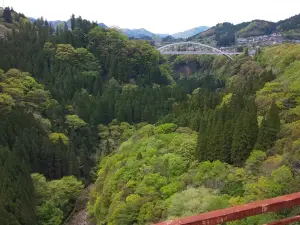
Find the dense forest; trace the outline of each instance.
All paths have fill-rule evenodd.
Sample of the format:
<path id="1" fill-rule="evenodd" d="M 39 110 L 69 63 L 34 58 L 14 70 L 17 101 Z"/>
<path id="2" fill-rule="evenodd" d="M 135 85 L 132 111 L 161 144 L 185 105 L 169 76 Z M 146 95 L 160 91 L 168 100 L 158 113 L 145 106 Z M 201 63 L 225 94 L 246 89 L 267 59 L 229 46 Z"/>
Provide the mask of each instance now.
<path id="1" fill-rule="evenodd" d="M 103 28 L 94 23 L 72 15 L 70 30 L 65 23 L 54 28 L 45 20 L 41 18 L 32 23 L 23 15 L 6 7 L 0 21 L 10 29 L 0 41 L 0 225 L 61 225 L 71 211 L 78 196 L 83 188 L 89 184 L 95 182 L 89 204 L 89 213 L 93 223 L 115 225 L 148 224 L 176 217 L 180 217 L 295 192 L 300 188 L 299 164 L 300 94 L 299 72 L 300 46 L 288 44 L 264 48 L 253 57 L 245 53 L 238 56 L 232 61 L 223 56 L 162 56 L 148 41 L 130 40 L 116 29 Z M 253 217 L 235 224 L 262 224 L 275 219 L 297 214 L 299 208 L 276 213 Z M 220 35 L 224 38 L 220 27 Z"/>

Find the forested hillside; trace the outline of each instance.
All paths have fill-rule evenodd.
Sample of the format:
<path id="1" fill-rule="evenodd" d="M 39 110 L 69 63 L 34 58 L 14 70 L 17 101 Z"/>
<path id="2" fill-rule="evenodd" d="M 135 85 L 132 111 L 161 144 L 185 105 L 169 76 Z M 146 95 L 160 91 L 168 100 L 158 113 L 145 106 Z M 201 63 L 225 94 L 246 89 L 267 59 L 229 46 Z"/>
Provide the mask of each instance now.
<path id="1" fill-rule="evenodd" d="M 7 21 L 2 13 L 1 21 L 11 25 L 11 29 L 0 41 L 0 225 L 60 225 L 71 211 L 83 187 L 95 181 L 89 205 L 90 218 L 97 224 L 123 225 L 148 224 L 170 218 L 179 217 L 299 191 L 299 137 L 300 107 L 299 96 L 300 46 L 287 44 L 263 49 L 251 58 L 246 52 L 232 61 L 223 56 L 173 56 L 166 58 L 147 42 L 129 39 L 114 29 L 105 29 L 94 23 L 72 15 L 70 30 L 65 23 L 55 29 L 46 21 L 40 18 L 32 24 L 25 16 L 18 20 Z M 259 224 L 297 213 L 297 209 L 255 217 L 236 224 Z M 232 37 L 221 25 L 218 29 L 220 37 Z M 21 15 L 10 10 L 10 15 Z M 227 24 L 228 29 L 233 29 L 232 24 Z"/>
<path id="2" fill-rule="evenodd" d="M 89 211 L 96 224 L 147 224 L 228 207 L 261 199 L 265 199 L 299 191 L 299 158 L 298 154 L 299 118 L 297 97 L 299 93 L 298 83 L 300 45 L 279 45 L 265 50 L 253 58 L 246 55 L 236 58 L 234 63 L 220 57 L 191 57 L 171 59 L 173 68 L 178 70 L 180 64 L 189 60 L 188 65 L 198 71 L 187 79 L 183 76 L 176 79 L 177 85 L 186 80 L 195 84 L 198 78 L 208 73 L 212 77 L 223 80 L 225 85 L 197 88 L 184 100 L 173 104 L 172 112 L 158 121 L 155 125 L 139 125 L 132 127 L 123 123 L 123 133 L 130 133 L 131 137 L 122 138 L 123 142 L 115 153 L 100 160 L 99 165 L 98 178 L 91 196 Z M 297 214 L 299 207 L 295 209 L 252 217 L 231 224 L 262 224 Z M 117 130 L 116 124 L 109 124 L 110 129 Z M 190 87 L 186 81 L 185 87 Z"/>
<path id="3" fill-rule="evenodd" d="M 200 32 L 187 39 L 193 41 L 207 42 L 211 45 L 215 45 L 220 47 L 224 47 L 234 45 L 237 38 L 246 38 L 258 36 L 270 35 L 275 33 L 280 34 L 287 40 L 300 40 L 300 27 L 299 23 L 300 19 L 300 14 L 294 16 L 284 20 L 276 22 L 272 22 L 263 20 L 255 20 L 248 22 L 244 22 L 236 25 L 226 22 L 217 24 L 216 26 L 212 27 L 206 31 Z"/>

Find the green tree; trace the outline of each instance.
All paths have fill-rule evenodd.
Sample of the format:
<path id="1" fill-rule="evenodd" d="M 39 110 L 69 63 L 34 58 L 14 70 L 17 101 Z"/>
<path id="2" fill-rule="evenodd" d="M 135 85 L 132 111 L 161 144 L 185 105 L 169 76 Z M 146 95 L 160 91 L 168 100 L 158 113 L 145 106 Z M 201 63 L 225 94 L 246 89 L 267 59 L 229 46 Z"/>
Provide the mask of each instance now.
<path id="1" fill-rule="evenodd" d="M 255 103 L 251 100 L 249 100 L 245 108 L 241 112 L 236 122 L 234 131 L 233 136 L 231 152 L 231 162 L 237 165 L 241 165 L 245 162 L 253 148 L 255 144 L 257 137 L 257 115 Z"/>
<path id="2" fill-rule="evenodd" d="M 280 128 L 280 121 L 278 108 L 275 102 L 276 101 L 273 101 L 270 108 L 269 109 L 266 116 L 262 120 L 258 135 L 257 141 L 255 147 L 256 149 L 267 150 L 273 146 Z"/>
<path id="3" fill-rule="evenodd" d="M 22 224 L 27 225 L 32 224 L 36 224 L 35 205 L 35 198 L 34 187 L 28 170 L 25 164 L 21 162 L 17 156 L 6 148 L 0 147 L 0 181 L 1 185 L 0 192 L 0 213 L 1 213 L 0 217 L 4 225 L 15 224 L 17 225 Z"/>
<path id="4" fill-rule="evenodd" d="M 75 16 L 76 15 L 72 14 L 71 19 L 71 30 L 74 31 L 75 27 Z"/>

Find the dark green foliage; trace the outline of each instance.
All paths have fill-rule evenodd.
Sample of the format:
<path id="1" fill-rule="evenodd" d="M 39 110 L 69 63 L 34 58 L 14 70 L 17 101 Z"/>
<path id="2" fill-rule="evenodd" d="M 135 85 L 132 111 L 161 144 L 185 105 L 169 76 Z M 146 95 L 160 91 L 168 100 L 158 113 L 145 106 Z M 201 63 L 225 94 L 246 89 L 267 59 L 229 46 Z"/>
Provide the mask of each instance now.
<path id="1" fill-rule="evenodd" d="M 241 112 L 237 118 L 234 129 L 232 141 L 231 154 L 231 162 L 236 165 L 242 165 L 246 160 L 249 156 L 253 148 L 257 138 L 257 115 L 255 103 L 251 100 L 249 100 L 245 108 Z"/>
<path id="2" fill-rule="evenodd" d="M 207 120 L 203 119 L 200 123 L 200 127 L 197 146 L 197 154 L 200 160 L 202 161 L 211 160 L 209 161 L 220 160 L 237 165 L 242 165 L 250 154 L 257 139 L 257 113 L 255 104 L 253 100 L 245 100 L 238 95 L 234 95 L 229 103 L 219 106 L 210 115 Z M 246 101 L 246 104 L 243 103 Z"/>
<path id="3" fill-rule="evenodd" d="M 223 24 L 218 24 L 215 29 L 216 30 L 215 39 L 217 42 L 217 46 L 221 47 L 224 46 L 229 46 L 235 44 L 235 34 L 234 25 L 230 23 L 221 23 Z"/>
<path id="4" fill-rule="evenodd" d="M 11 14 L 12 10 L 8 7 L 7 6 L 4 10 L 3 14 L 3 18 L 5 22 L 10 23 L 12 23 L 12 18 Z"/>
<path id="5" fill-rule="evenodd" d="M 8 148 L 0 147 L 0 214 L 0 218 L 1 224 L 5 225 L 9 225 L 13 224 L 18 225 L 24 224 L 25 225 L 36 225 L 35 206 L 35 194 L 34 189 L 30 175 L 28 170 L 26 164 L 19 159 L 14 152 L 9 151 Z"/>
<path id="6" fill-rule="evenodd" d="M 258 137 L 256 145 L 256 149 L 265 150 L 269 149 L 270 148 L 274 145 L 274 141 L 276 140 L 277 134 L 279 132 L 280 128 L 280 120 L 279 115 L 278 108 L 275 102 L 276 101 L 273 101 L 270 108 L 269 109 L 266 116 L 262 120 L 258 135 Z"/>
<path id="7" fill-rule="evenodd" d="M 296 15 L 292 17 L 285 20 L 279 21 L 277 24 L 277 30 L 280 31 L 286 31 L 294 29 L 298 29 L 300 28 L 299 23 L 300 25 L 300 15 L 298 15 L 300 14 Z"/>

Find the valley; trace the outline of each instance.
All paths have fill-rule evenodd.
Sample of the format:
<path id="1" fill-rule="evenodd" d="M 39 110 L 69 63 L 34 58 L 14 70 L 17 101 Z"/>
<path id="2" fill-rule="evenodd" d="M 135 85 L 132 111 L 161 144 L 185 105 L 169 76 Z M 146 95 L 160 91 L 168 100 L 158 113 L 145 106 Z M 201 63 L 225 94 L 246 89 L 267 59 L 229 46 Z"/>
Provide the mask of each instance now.
<path id="1" fill-rule="evenodd" d="M 160 222 L 299 192 L 300 184 L 300 48 L 298 36 L 299 15 L 279 22 L 253 21 L 235 25 L 228 23 L 219 24 L 184 40 L 214 46 L 224 52 L 239 51 L 239 55 L 231 55 L 231 59 L 222 55 L 203 54 L 165 55 L 157 49 L 158 44 L 177 43 L 178 39 L 167 36 L 158 38 L 155 43 L 140 37 L 130 38 L 118 29 L 112 28 L 72 15 L 68 23 L 60 22 L 55 26 L 42 18 L 33 20 L 7 7 L 0 14 L 0 225 L 142 225 Z M 299 207 L 254 216 L 228 223 L 232 225 L 251 225 L 264 224 L 298 215 Z"/>

